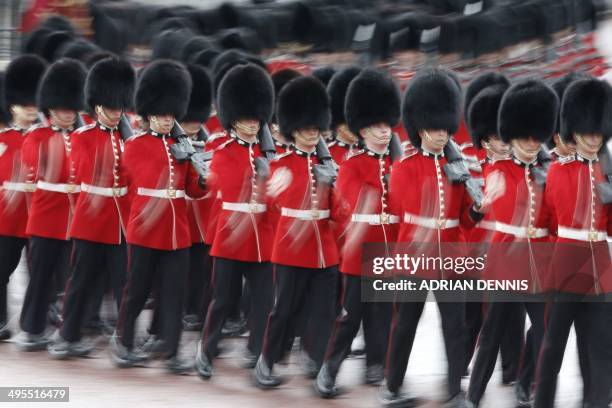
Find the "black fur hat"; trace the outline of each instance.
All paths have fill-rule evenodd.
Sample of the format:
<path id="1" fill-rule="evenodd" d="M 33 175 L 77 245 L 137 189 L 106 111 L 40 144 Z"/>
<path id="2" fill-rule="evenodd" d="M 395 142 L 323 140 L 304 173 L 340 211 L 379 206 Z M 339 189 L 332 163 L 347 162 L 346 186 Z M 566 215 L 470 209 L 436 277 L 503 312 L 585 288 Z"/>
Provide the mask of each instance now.
<path id="1" fill-rule="evenodd" d="M 281 90 L 278 100 L 276 114 L 280 131 L 289 140 L 293 141 L 293 132 L 297 130 L 312 127 L 322 130 L 328 130 L 331 121 L 330 102 L 325 86 L 318 79 L 312 76 L 302 76 L 291 81 Z"/>
<path id="2" fill-rule="evenodd" d="M 467 114 L 467 123 L 473 144 L 476 149 L 482 149 L 481 142 L 488 140 L 489 136 L 497 134 L 498 128 L 497 122 L 498 118 L 498 112 L 502 97 L 508 86 L 501 83 L 487 87 L 480 91 L 472 101 L 469 106 Z"/>
<path id="3" fill-rule="evenodd" d="M 601 133 L 604 137 L 604 141 L 609 139 L 612 133 L 612 87 L 605 81 L 593 78 L 588 78 L 575 81 L 570 84 L 565 93 L 562 102 L 560 119 L 561 137 L 566 142 L 573 141 L 574 134 L 587 133 Z"/>
<path id="4" fill-rule="evenodd" d="M 498 115 L 498 133 L 504 142 L 508 143 L 512 140 L 531 136 L 544 143 L 553 135 L 556 125 L 559 100 L 552 88 L 539 80 L 525 80 L 511 86 L 505 93 L 502 99 Z"/>
<path id="5" fill-rule="evenodd" d="M 443 69 L 423 69 L 411 79 L 405 92 L 402 107 L 402 121 L 409 135 L 411 143 L 419 148 L 422 142 L 417 131 L 426 129 L 439 130 L 447 130 L 450 136 L 457 131 L 461 118 L 461 93 L 455 81 Z"/>
<path id="6" fill-rule="evenodd" d="M 42 44 L 48 34 L 49 34 L 53 31 L 51 29 L 42 27 L 38 27 L 25 37 L 22 46 L 22 50 L 24 54 L 34 53 L 38 55 L 39 51 L 42 50 Z"/>
<path id="7" fill-rule="evenodd" d="M 400 116 L 400 106 L 401 104 L 399 90 L 391 77 L 382 71 L 375 69 L 364 69 L 354 80 L 350 82 L 346 95 L 344 112 L 349 129 L 356 135 L 359 136 L 359 130 L 378 123 L 385 123 L 392 127 L 398 123 Z"/>
<path id="8" fill-rule="evenodd" d="M 39 57 L 31 54 L 27 54 L 18 57 L 11 61 L 7 67 L 5 77 L 5 94 L 4 96 L 5 106 L 8 110 L 12 105 L 26 105 L 35 106 L 38 86 L 40 80 L 45 72 L 46 66 L 46 62 Z"/>
<path id="9" fill-rule="evenodd" d="M 67 58 L 58 60 L 49 66 L 41 80 L 39 85 L 37 98 L 39 109 L 46 114 L 51 109 L 62 108 L 77 111 L 82 111 L 84 104 L 84 99 L 83 95 L 86 73 L 85 66 L 76 60 Z"/>
<path id="10" fill-rule="evenodd" d="M 330 66 L 324 66 L 313 70 L 312 75 L 318 79 L 326 86 L 328 85 L 331 79 L 337 71 L 332 67 Z"/>
<path id="11" fill-rule="evenodd" d="M 192 84 L 191 78 L 185 66 L 180 63 L 171 60 L 161 59 L 152 62 L 145 67 L 139 77 L 135 97 L 135 105 L 137 114 L 145 118 L 150 115 L 172 115 L 176 118 L 180 118 L 184 116 L 187 110 Z"/>
<path id="12" fill-rule="evenodd" d="M 186 115 L 180 120 L 182 121 L 205 122 L 210 116 L 212 104 L 212 82 L 208 73 L 204 68 L 196 65 L 188 65 L 187 68 L 191 76 L 192 82 L 192 88 L 189 100 L 189 103 Z"/>
<path id="13" fill-rule="evenodd" d="M 248 63 L 252 63 L 258 65 L 263 69 L 266 70 L 265 63 L 258 58 L 238 50 L 232 49 L 233 50 L 228 50 L 222 53 L 214 60 L 213 67 L 213 88 L 216 92 L 225 74 L 230 71 L 229 70 L 237 65 L 243 65 Z"/>
<path id="14" fill-rule="evenodd" d="M 126 110 L 131 108 L 133 104 L 134 92 L 136 79 L 134 70 L 131 65 L 127 60 L 116 57 L 107 57 L 94 64 L 88 73 L 85 86 L 85 96 L 87 109 L 92 113 L 97 105 L 117 109 L 122 109 Z"/>
<path id="15" fill-rule="evenodd" d="M 486 72 L 479 75 L 470 82 L 466 88 L 464 99 L 464 117 L 467 123 L 468 119 L 468 114 L 470 107 L 472 101 L 480 91 L 490 86 L 501 85 L 507 89 L 510 85 L 510 80 L 505 75 L 494 72 Z"/>
<path id="16" fill-rule="evenodd" d="M 240 64 L 231 68 L 223 77 L 218 87 L 216 103 L 219 120 L 224 128 L 228 130 L 232 128 L 232 123 L 238 120 L 253 119 L 265 123 L 270 122 L 274 107 L 274 91 L 271 78 L 265 70 L 254 64 Z"/>
<path id="17" fill-rule="evenodd" d="M 69 42 L 74 39 L 74 34 L 64 31 L 55 31 L 46 35 L 41 45 L 42 49 L 40 50 L 40 54 L 46 61 L 51 62 L 55 61 L 58 57 L 57 52 L 64 44 Z"/>
<path id="18" fill-rule="evenodd" d="M 63 44 L 61 48 L 57 52 L 57 56 L 61 58 L 72 58 L 80 61 L 85 62 L 90 55 L 100 50 L 95 44 L 87 40 L 79 38 L 79 39 L 74 40 Z"/>
<path id="19" fill-rule="evenodd" d="M 564 94 L 570 84 L 577 80 L 590 78 L 590 76 L 584 73 L 576 72 L 569 72 L 569 73 L 560 78 L 556 79 L 551 85 L 557 96 L 560 102 L 562 102 Z M 560 121 L 558 119 L 555 133 L 560 133 Z"/>
<path id="20" fill-rule="evenodd" d="M 4 103 L 4 89 L 5 73 L 1 71 L 0 72 L 0 123 L 7 125 L 11 120 L 11 118 L 7 108 L 6 107 Z"/>
<path id="21" fill-rule="evenodd" d="M 361 68 L 356 66 L 352 66 L 335 73 L 327 85 L 327 91 L 330 98 L 332 119 L 331 124 L 331 128 L 333 129 L 342 124 L 346 123 L 345 112 L 345 100 L 347 91 L 352 80 L 361 72 Z"/>
<path id="22" fill-rule="evenodd" d="M 278 104 L 278 96 L 282 88 L 288 83 L 292 80 L 303 75 L 299 71 L 292 69 L 288 68 L 286 69 L 282 69 L 278 71 L 271 75 L 271 78 L 273 83 L 275 95 L 275 100 Z M 277 124 L 276 112 L 274 112 L 272 121 Z"/>

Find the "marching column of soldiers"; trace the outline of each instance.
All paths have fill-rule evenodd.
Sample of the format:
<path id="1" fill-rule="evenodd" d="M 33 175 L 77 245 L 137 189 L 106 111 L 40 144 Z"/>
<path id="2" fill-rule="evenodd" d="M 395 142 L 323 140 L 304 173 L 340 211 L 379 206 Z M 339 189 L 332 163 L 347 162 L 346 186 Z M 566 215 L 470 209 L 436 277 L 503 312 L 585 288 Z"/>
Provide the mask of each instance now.
<path id="1" fill-rule="evenodd" d="M 479 407 L 501 351 L 504 383 L 514 386 L 517 407 L 551 407 L 571 325 L 575 325 L 585 408 L 608 408 L 612 394 L 612 276 L 608 238 L 612 233 L 612 215 L 608 141 L 612 133 L 612 85 L 591 75 L 571 73 L 550 83 L 536 78 L 512 80 L 500 73 L 486 72 L 474 78 L 464 90 L 457 73 L 445 68 L 422 67 L 410 80 L 403 93 L 392 75 L 382 69 L 351 66 L 334 71 L 286 68 L 270 73 L 271 65 L 250 54 L 230 50 L 216 56 L 210 72 L 198 65 L 159 58 L 136 71 L 126 59 L 110 54 L 99 55 L 86 65 L 66 56 L 49 64 L 29 53 L 11 60 L 3 77 L 4 128 L 0 132 L 0 340 L 13 339 L 20 351 L 46 350 L 55 360 L 89 356 L 96 346 L 83 331 L 98 318 L 105 293 L 112 292 L 118 318 L 108 348 L 114 365 L 125 369 L 161 359 L 170 373 L 184 374 L 194 370 L 204 381 L 213 377 L 225 324 L 239 308 L 248 321 L 248 339 L 241 362 L 260 389 L 276 389 L 287 379 L 274 368 L 291 352 L 295 338 L 300 338 L 304 372 L 321 398 L 334 398 L 343 392 L 336 379 L 361 326 L 365 341 L 364 383 L 379 385 L 378 398 L 382 406 L 417 406 L 420 398 L 405 390 L 404 380 L 428 291 L 415 292 L 410 300 L 367 302 L 361 290 L 367 280 L 364 244 L 379 244 L 389 257 L 398 245 L 473 243 L 488 259 L 483 276 L 498 277 L 512 267 L 535 282 L 539 296 L 522 302 L 492 299 L 470 302 L 435 292 L 448 364 L 444 407 Z M 6 287 L 25 249 L 29 280 L 15 337 L 10 331 Z M 179 353 L 183 327 L 201 329 L 194 362 Z M 154 311 L 147 341 L 138 342 L 137 318 L 152 298 Z M 457 154 L 470 165 L 471 176 L 458 181 L 449 169 Z M 461 130 L 469 132 L 471 144 L 457 141 Z M 62 306 L 59 318 L 52 313 L 60 297 Z M 463 391 L 460 380 L 469 375 L 469 387 Z M 527 315 L 531 324 L 523 340 Z"/>

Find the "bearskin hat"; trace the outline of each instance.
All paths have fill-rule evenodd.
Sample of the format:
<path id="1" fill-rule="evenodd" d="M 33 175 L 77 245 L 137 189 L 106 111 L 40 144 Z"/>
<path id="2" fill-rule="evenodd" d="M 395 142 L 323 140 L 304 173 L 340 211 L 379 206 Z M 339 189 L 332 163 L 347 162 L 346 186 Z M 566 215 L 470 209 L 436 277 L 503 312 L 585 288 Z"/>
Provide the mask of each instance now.
<path id="1" fill-rule="evenodd" d="M 57 51 L 57 56 L 61 58 L 72 58 L 80 61 L 85 62 L 90 55 L 100 50 L 94 43 L 84 39 L 78 39 L 66 43 Z"/>
<path id="2" fill-rule="evenodd" d="M 476 97 L 479 92 L 488 87 L 498 85 L 502 85 L 506 90 L 510 85 L 510 80 L 505 75 L 494 72 L 486 72 L 479 75 L 470 82 L 466 88 L 464 99 L 464 116 L 467 123 L 468 119 L 468 114 L 472 100 Z"/>
<path id="3" fill-rule="evenodd" d="M 64 31 L 54 31 L 48 34 L 47 34 L 41 44 L 41 48 L 39 53 L 46 61 L 51 62 L 55 61 L 59 56 L 57 53 L 64 44 L 70 42 L 74 39 L 74 34 Z"/>
<path id="4" fill-rule="evenodd" d="M 351 82 L 346 93 L 345 106 L 344 110 L 347 123 L 351 132 L 359 136 L 359 130 L 378 123 L 385 123 L 392 127 L 398 123 L 400 116 L 400 106 L 401 104 L 399 90 L 391 77 L 387 74 L 379 70 L 373 69 L 365 69 Z"/>
<path id="5" fill-rule="evenodd" d="M 328 85 L 331 79 L 337 71 L 332 67 L 330 66 L 325 66 L 316 69 L 312 71 L 312 76 L 316 77 L 318 79 L 326 86 Z"/>
<path id="6" fill-rule="evenodd" d="M 562 102 L 560 120 L 561 138 L 566 142 L 573 141 L 574 134 L 589 133 L 600 133 L 604 136 L 604 140 L 608 140 L 612 133 L 612 87 L 605 81 L 593 78 L 576 80 L 570 84 L 565 93 Z"/>
<path id="7" fill-rule="evenodd" d="M 327 91 L 330 98 L 332 119 L 331 124 L 331 128 L 333 129 L 342 124 L 346 123 L 345 113 L 345 102 L 347 91 L 352 80 L 361 72 L 361 68 L 355 66 L 351 66 L 340 71 L 333 75 L 327 86 Z"/>
<path id="8" fill-rule="evenodd" d="M 469 106 L 467 117 L 467 122 L 470 134 L 473 144 L 476 149 L 482 149 L 481 142 L 488 140 L 489 136 L 497 134 L 498 128 L 497 122 L 498 118 L 498 112 L 502 97 L 508 86 L 501 83 L 487 87 L 480 91 L 473 99 Z"/>
<path id="9" fill-rule="evenodd" d="M 135 83 L 135 72 L 131 65 L 127 60 L 116 57 L 107 57 L 94 64 L 88 73 L 85 86 L 85 96 L 87 109 L 92 113 L 97 105 L 99 105 L 115 109 L 131 109 L 133 102 Z"/>
<path id="10" fill-rule="evenodd" d="M 186 115 L 180 120 L 186 122 L 190 121 L 197 122 L 205 122 L 210 116 L 212 105 L 212 82 L 208 73 L 204 68 L 196 65 L 188 65 L 187 68 L 192 80 L 192 88 Z"/>
<path id="11" fill-rule="evenodd" d="M 457 131 L 461 118 L 461 93 L 455 81 L 443 70 L 434 68 L 421 71 L 415 75 L 409 83 L 404 96 L 402 108 L 402 119 L 412 144 L 418 148 L 422 143 L 417 131 L 427 129 L 438 130 L 445 129 L 452 135 Z"/>
<path id="12" fill-rule="evenodd" d="M 498 133 L 504 142 L 508 143 L 513 139 L 522 138 L 531 136 L 544 143 L 552 136 L 555 130 L 559 103 L 557 96 L 551 87 L 539 80 L 525 80 L 511 86 L 505 93 L 502 99 L 498 115 Z"/>
<path id="13" fill-rule="evenodd" d="M 31 54 L 27 54 L 18 57 L 11 61 L 6 69 L 5 80 L 5 92 L 4 99 L 7 110 L 13 105 L 36 105 L 36 100 L 38 85 L 46 69 L 46 62 L 39 57 Z"/>
<path id="14" fill-rule="evenodd" d="M 4 89 L 5 73 L 1 71 L 0 72 L 0 123 L 7 125 L 11 120 L 11 118 L 8 112 L 8 110 L 4 102 Z"/>
<path id="15" fill-rule="evenodd" d="M 282 88 L 288 83 L 292 80 L 303 75 L 299 71 L 292 69 L 288 68 L 286 69 L 282 69 L 272 74 L 271 77 L 274 86 L 275 98 L 276 102 L 278 102 L 278 96 Z M 273 122 L 275 123 L 277 122 L 276 115 L 275 111 L 273 117 Z"/>
<path id="16" fill-rule="evenodd" d="M 145 118 L 150 115 L 172 115 L 176 118 L 182 118 L 186 113 L 192 86 L 191 78 L 186 68 L 180 63 L 170 60 L 161 59 L 153 62 L 146 66 L 139 77 L 135 97 L 135 106 L 137 114 Z"/>
<path id="17" fill-rule="evenodd" d="M 86 69 L 81 63 L 73 59 L 64 58 L 57 61 L 50 65 L 46 71 L 39 84 L 37 100 L 39 109 L 46 113 L 51 109 L 62 108 L 77 111 L 82 110 L 84 105 L 84 89 L 86 74 Z"/>
<path id="18" fill-rule="evenodd" d="M 564 94 L 570 84 L 577 80 L 590 78 L 590 76 L 586 74 L 578 72 L 569 72 L 569 73 L 560 78 L 556 79 L 551 85 L 561 103 L 563 99 Z M 557 122 L 556 130 L 555 133 L 560 133 L 560 118 Z"/>
<path id="19" fill-rule="evenodd" d="M 213 88 L 216 92 L 220 84 L 225 75 L 229 70 L 238 65 L 242 65 L 250 63 L 257 65 L 266 70 L 265 63 L 258 58 L 238 50 L 231 49 L 222 53 L 214 60 L 213 67 Z"/>
<path id="20" fill-rule="evenodd" d="M 322 130 L 328 130 L 331 121 L 330 102 L 325 86 L 316 78 L 312 76 L 302 76 L 291 81 L 281 90 L 278 100 L 276 114 L 280 131 L 289 140 L 293 141 L 293 132 L 297 130 L 312 127 Z"/>
<path id="21" fill-rule="evenodd" d="M 262 68 L 253 63 L 236 65 L 226 73 L 220 83 L 217 93 L 216 105 L 219 119 L 223 127 L 229 130 L 235 121 L 249 119 L 258 120 L 263 123 L 269 123 L 274 107 L 274 91 L 271 79 L 267 72 Z"/>

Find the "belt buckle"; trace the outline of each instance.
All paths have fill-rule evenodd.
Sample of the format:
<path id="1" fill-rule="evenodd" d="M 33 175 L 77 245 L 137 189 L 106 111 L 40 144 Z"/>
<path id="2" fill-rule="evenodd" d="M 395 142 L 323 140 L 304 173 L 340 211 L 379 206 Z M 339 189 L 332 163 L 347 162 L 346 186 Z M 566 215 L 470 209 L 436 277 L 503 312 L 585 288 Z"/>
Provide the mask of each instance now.
<path id="1" fill-rule="evenodd" d="M 176 198 L 176 190 L 172 188 L 168 188 L 167 191 L 167 195 L 172 199 Z"/>
<path id="2" fill-rule="evenodd" d="M 66 187 L 66 192 L 70 194 L 74 193 L 75 191 L 76 185 L 74 184 L 67 184 Z"/>
<path id="3" fill-rule="evenodd" d="M 113 195 L 119 197 L 121 194 L 121 188 L 119 187 L 114 187 L 112 188 L 113 194 Z"/>
<path id="4" fill-rule="evenodd" d="M 437 225 L 438 229 L 445 229 L 446 225 L 446 219 L 442 218 L 437 220 Z"/>
<path id="5" fill-rule="evenodd" d="M 28 182 L 30 181 L 26 182 L 25 181 L 25 186 L 24 190 L 27 192 L 34 192 L 36 189 L 36 185 L 32 182 Z"/>
<path id="6" fill-rule="evenodd" d="M 310 212 L 311 216 L 313 220 L 318 220 L 320 216 L 320 211 L 317 209 L 311 209 Z"/>
<path id="7" fill-rule="evenodd" d="M 380 214 L 380 224 L 389 224 L 390 216 L 389 214 L 383 212 L 383 213 Z"/>
<path id="8" fill-rule="evenodd" d="M 527 234 L 528 238 L 535 238 L 536 234 L 536 228 L 532 226 L 529 226 L 527 229 Z"/>
<path id="9" fill-rule="evenodd" d="M 590 231 L 589 234 L 589 241 L 593 241 L 592 242 L 597 240 L 597 235 L 598 235 L 596 231 Z"/>
<path id="10" fill-rule="evenodd" d="M 249 205 L 249 212 L 254 213 L 258 212 L 257 211 L 257 202 L 250 202 Z"/>

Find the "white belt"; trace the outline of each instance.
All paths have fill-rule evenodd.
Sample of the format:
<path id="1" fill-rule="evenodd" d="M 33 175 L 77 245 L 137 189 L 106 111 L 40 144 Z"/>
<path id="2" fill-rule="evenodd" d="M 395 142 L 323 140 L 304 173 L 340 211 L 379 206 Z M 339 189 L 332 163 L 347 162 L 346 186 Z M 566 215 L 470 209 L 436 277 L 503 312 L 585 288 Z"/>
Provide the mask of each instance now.
<path id="1" fill-rule="evenodd" d="M 54 192 L 63 193 L 80 193 L 80 185 L 71 184 L 55 183 L 51 183 L 43 181 L 38 181 L 37 186 L 38 189 Z"/>
<path id="2" fill-rule="evenodd" d="M 94 186 L 82 182 L 81 187 L 81 191 L 91 194 L 96 195 L 107 197 L 121 197 L 126 195 L 128 191 L 128 187 L 119 187 L 115 188 Z"/>
<path id="3" fill-rule="evenodd" d="M 504 233 L 513 235 L 518 238 L 540 238 L 548 236 L 549 232 L 547 228 L 523 227 L 516 226 L 503 223 L 499 222 L 495 222 L 495 230 Z"/>
<path id="4" fill-rule="evenodd" d="M 146 196 L 158 198 L 169 198 L 167 199 L 184 198 L 185 196 L 185 190 L 165 189 L 153 189 L 138 187 L 137 194 L 141 196 Z"/>
<path id="5" fill-rule="evenodd" d="M 397 216 L 385 213 L 379 214 L 352 214 L 351 219 L 354 222 L 367 223 L 371 225 L 391 224 L 395 224 L 399 222 L 399 216 Z"/>
<path id="6" fill-rule="evenodd" d="M 9 182 L 5 181 L 2 185 L 3 189 L 13 191 L 28 192 L 32 192 L 36 190 L 36 184 L 32 183 L 20 182 Z"/>
<path id="7" fill-rule="evenodd" d="M 427 228 L 434 229 L 446 229 L 453 228 L 459 226 L 459 219 L 443 219 L 428 217 L 424 217 L 412 214 L 406 212 L 404 215 L 404 222 L 407 223 Z"/>
<path id="8" fill-rule="evenodd" d="M 281 209 L 281 215 L 283 216 L 305 220 L 318 220 L 325 219 L 329 218 L 330 214 L 330 210 L 320 210 L 314 209 L 308 210 L 294 209 L 283 207 Z"/>
<path id="9" fill-rule="evenodd" d="M 239 212 L 248 213 L 263 213 L 267 210 L 266 204 L 258 203 L 246 203 L 226 202 L 222 202 L 222 209 Z"/>
<path id="10" fill-rule="evenodd" d="M 595 230 L 587 230 L 571 228 L 562 226 L 558 226 L 558 230 L 557 232 L 559 237 L 577 240 L 584 241 L 607 241 L 607 232 L 603 231 Z"/>
<path id="11" fill-rule="evenodd" d="M 476 224 L 476 227 L 483 229 L 494 231 L 496 230 L 496 223 L 492 221 L 488 221 L 484 220 Z"/>

